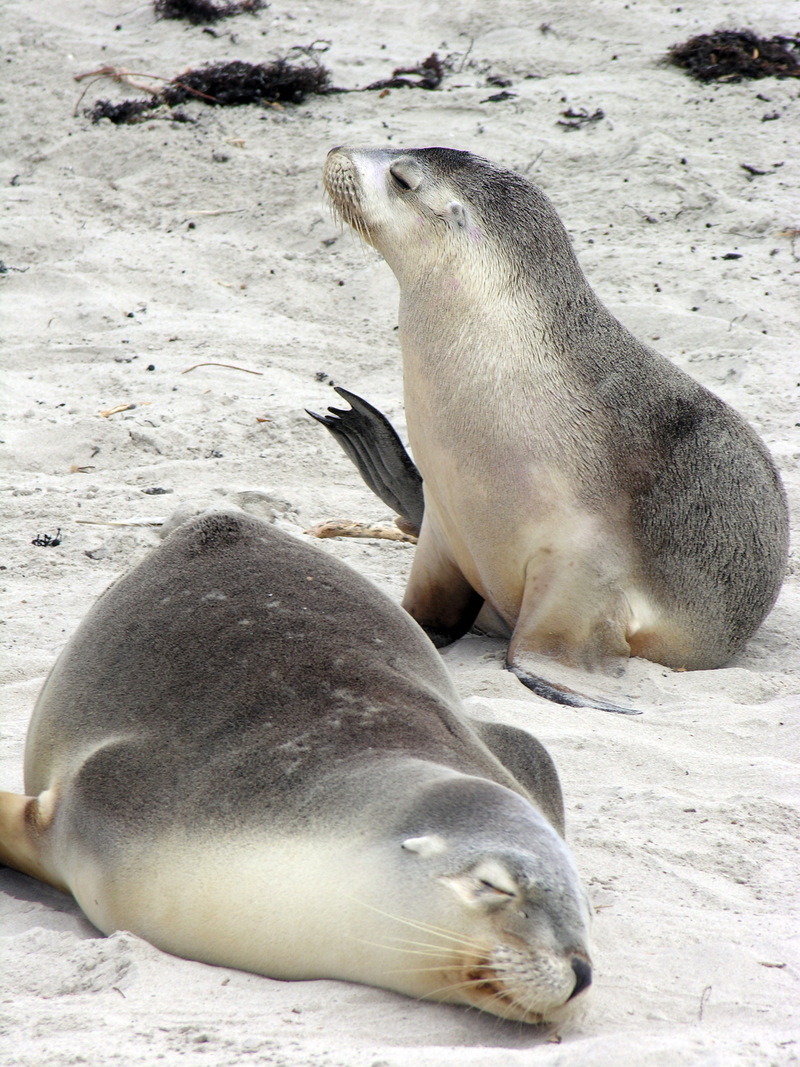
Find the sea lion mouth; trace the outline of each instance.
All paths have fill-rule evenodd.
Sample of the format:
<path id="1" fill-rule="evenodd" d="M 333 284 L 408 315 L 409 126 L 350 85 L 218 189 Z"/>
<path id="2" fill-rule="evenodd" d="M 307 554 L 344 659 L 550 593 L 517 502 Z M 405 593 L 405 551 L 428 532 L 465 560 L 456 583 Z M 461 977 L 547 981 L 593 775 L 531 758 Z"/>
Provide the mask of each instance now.
<path id="1" fill-rule="evenodd" d="M 507 988 L 489 964 L 475 967 L 467 971 L 466 980 L 471 983 L 472 992 L 482 998 L 488 997 L 495 1003 L 502 1002 L 515 1009 L 519 1007 L 517 1000 Z"/>
<path id="2" fill-rule="evenodd" d="M 501 1017 L 534 1025 L 566 1021 L 577 1008 L 575 1001 L 591 983 L 591 965 L 581 960 L 580 970 L 576 966 L 576 957 L 572 957 L 569 977 L 561 967 L 553 965 L 554 961 L 528 959 L 527 964 L 516 953 L 506 961 L 486 957 L 477 959 L 462 969 L 461 984 L 466 1000 L 475 1007 Z"/>
<path id="3" fill-rule="evenodd" d="M 490 963 L 486 962 L 471 967 L 464 972 L 464 982 L 467 987 L 465 999 L 475 1007 L 502 1018 L 534 1025 L 540 1025 L 548 1021 L 547 1011 L 531 1009 L 520 996 L 514 993 Z"/>

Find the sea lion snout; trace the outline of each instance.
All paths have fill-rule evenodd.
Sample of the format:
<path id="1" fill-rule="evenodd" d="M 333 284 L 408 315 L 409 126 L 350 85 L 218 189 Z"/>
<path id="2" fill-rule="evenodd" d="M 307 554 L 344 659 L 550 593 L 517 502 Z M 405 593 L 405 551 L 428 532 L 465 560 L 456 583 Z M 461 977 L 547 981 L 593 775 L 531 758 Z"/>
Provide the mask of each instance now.
<path id="1" fill-rule="evenodd" d="M 574 999 L 591 986 L 592 982 L 592 966 L 584 959 L 575 955 L 572 959 L 572 968 L 575 974 L 575 985 L 569 999 L 570 1000 Z"/>

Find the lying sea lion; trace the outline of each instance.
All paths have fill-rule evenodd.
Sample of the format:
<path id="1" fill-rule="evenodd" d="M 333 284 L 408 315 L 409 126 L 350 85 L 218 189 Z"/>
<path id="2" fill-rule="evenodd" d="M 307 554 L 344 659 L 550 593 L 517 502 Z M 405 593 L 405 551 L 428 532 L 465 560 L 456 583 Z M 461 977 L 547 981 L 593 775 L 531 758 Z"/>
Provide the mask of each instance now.
<path id="1" fill-rule="evenodd" d="M 563 836 L 563 804 L 556 770 L 543 747 L 520 729 L 469 722 L 435 649 L 408 615 L 346 565 L 263 522 L 237 513 L 217 513 L 189 520 L 98 600 L 62 653 L 37 700 L 25 747 L 25 795 L 0 793 L 0 861 L 73 894 L 88 918 L 104 933 L 125 929 L 176 955 L 287 979 L 340 978 L 485 1010 L 499 1016 L 531 1023 L 566 1021 L 591 982 L 588 904 Z"/>
<path id="2" fill-rule="evenodd" d="M 580 696 L 564 685 L 543 681 L 548 660 L 579 670 L 619 673 L 629 656 L 640 656 L 678 670 L 719 667 L 740 650 L 774 604 L 784 575 L 788 551 L 788 514 L 780 477 L 762 441 L 737 413 L 663 357 L 634 338 L 596 298 L 578 264 L 565 230 L 548 198 L 532 182 L 467 152 L 438 148 L 408 150 L 335 148 L 327 158 L 323 182 L 338 214 L 385 257 L 400 285 L 399 331 L 403 355 L 406 418 L 413 455 L 423 480 L 424 519 L 403 604 L 439 647 L 465 634 L 486 602 L 510 633 L 507 665 L 528 687 L 562 703 L 627 710 Z"/>

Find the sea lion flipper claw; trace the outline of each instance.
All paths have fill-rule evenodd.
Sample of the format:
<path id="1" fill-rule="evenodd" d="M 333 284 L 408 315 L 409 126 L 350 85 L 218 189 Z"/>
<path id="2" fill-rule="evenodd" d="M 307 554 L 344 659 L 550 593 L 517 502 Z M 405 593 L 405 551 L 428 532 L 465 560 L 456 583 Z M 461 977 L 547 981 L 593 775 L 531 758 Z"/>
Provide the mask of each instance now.
<path id="1" fill-rule="evenodd" d="M 338 412 L 333 409 L 328 410 L 334 413 L 330 415 L 322 415 L 305 408 L 307 413 L 323 425 L 330 431 L 352 463 L 355 465 L 368 488 L 376 495 L 395 510 L 395 506 L 385 499 L 381 491 L 382 487 L 381 482 L 369 452 L 362 448 L 360 439 L 352 434 L 345 432 L 341 424 L 341 420 L 337 418 Z"/>
<path id="2" fill-rule="evenodd" d="M 421 476 L 392 425 L 383 413 L 359 396 L 341 387 L 335 387 L 337 393 L 352 406 L 348 409 L 329 408 L 326 416 L 307 411 L 330 431 L 358 470 L 369 489 L 419 533 L 424 507 Z"/>
<path id="3" fill-rule="evenodd" d="M 642 711 L 618 705 L 600 698 L 588 697 L 573 690 L 566 686 L 551 683 L 519 667 L 507 662 L 506 668 L 520 680 L 526 687 L 543 698 L 566 706 L 578 708 L 588 708 L 627 715 L 641 715 Z"/>

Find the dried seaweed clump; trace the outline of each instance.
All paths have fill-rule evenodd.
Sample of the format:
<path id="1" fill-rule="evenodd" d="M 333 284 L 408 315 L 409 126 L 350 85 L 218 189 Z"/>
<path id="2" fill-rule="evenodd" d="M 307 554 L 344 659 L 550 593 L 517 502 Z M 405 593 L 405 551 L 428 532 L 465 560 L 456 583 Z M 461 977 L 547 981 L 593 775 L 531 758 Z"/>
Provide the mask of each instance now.
<path id="1" fill-rule="evenodd" d="M 213 64 L 186 71 L 166 84 L 163 89 L 144 100 L 126 100 L 116 105 L 102 99 L 84 113 L 95 123 L 106 117 L 116 125 L 145 121 L 155 109 L 164 106 L 171 108 L 191 100 L 198 100 L 212 106 L 235 106 L 249 104 L 299 104 L 312 94 L 320 94 L 330 91 L 330 72 L 321 64 L 293 65 L 281 57 L 270 64 L 254 64 L 242 61 Z M 173 111 L 173 120 L 188 121 L 184 114 Z"/>
<path id="2" fill-rule="evenodd" d="M 414 67 L 400 67 L 395 69 L 391 78 L 382 80 L 372 83 L 365 88 L 368 90 L 402 88 L 419 88 L 429 90 L 433 90 L 439 87 L 445 73 L 444 66 L 437 54 L 433 53 Z M 415 75 L 414 80 L 401 75 Z"/>
<path id="3" fill-rule="evenodd" d="M 185 20 L 195 24 L 210 23 L 244 13 L 254 14 L 267 6 L 264 0 L 240 0 L 240 2 L 230 2 L 216 3 L 211 0 L 154 0 L 154 11 L 158 17 L 166 19 Z"/>
<path id="4" fill-rule="evenodd" d="M 133 124 L 148 118 L 150 113 L 156 105 L 151 99 L 143 100 L 126 100 L 117 104 L 101 99 L 96 101 L 94 107 L 85 113 L 91 118 L 93 123 L 98 123 L 101 119 L 106 118 L 116 125 Z"/>
<path id="5" fill-rule="evenodd" d="M 298 66 L 290 64 L 286 59 L 281 58 L 269 64 L 253 64 L 241 61 L 213 64 L 187 71 L 171 81 L 159 95 L 162 102 L 171 107 L 195 98 L 216 106 L 234 106 L 255 103 L 301 103 L 311 94 L 324 93 L 330 86 L 330 74 L 322 65 Z"/>
<path id="6" fill-rule="evenodd" d="M 771 76 L 784 77 L 800 77 L 800 37 L 775 36 L 769 39 L 760 38 L 750 30 L 721 30 L 710 34 L 698 35 L 681 44 L 673 45 L 668 51 L 668 62 L 688 70 L 695 78 L 704 82 L 719 81 L 735 82 L 746 78 L 755 79 Z"/>

